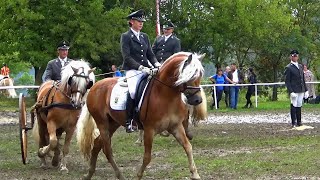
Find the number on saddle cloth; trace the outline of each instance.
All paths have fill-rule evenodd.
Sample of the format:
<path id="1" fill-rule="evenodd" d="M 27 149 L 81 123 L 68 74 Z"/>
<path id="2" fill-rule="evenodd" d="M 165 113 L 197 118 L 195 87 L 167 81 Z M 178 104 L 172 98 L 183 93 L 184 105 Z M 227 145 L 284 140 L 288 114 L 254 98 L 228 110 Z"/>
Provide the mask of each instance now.
<path id="1" fill-rule="evenodd" d="M 117 84 L 113 87 L 110 99 L 110 107 L 115 110 L 125 110 L 126 108 L 127 97 L 128 89 L 128 85 L 124 78 L 119 78 Z M 139 107 L 137 108 L 138 110 L 141 106 L 145 90 L 150 80 L 149 81 L 148 75 L 144 76 L 143 76 L 137 84 L 137 86 L 135 96 L 135 107 Z"/>

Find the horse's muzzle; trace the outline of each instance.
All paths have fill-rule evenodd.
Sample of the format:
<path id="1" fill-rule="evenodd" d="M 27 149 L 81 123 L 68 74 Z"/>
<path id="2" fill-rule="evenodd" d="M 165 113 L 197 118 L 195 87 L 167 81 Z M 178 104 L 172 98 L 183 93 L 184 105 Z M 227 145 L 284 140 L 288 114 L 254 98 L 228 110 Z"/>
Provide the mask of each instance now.
<path id="1" fill-rule="evenodd" d="M 187 97 L 187 102 L 190 106 L 191 105 L 195 106 L 200 104 L 201 102 L 202 104 L 202 97 L 200 96 L 194 95 L 196 96 L 192 96 L 188 98 Z"/>

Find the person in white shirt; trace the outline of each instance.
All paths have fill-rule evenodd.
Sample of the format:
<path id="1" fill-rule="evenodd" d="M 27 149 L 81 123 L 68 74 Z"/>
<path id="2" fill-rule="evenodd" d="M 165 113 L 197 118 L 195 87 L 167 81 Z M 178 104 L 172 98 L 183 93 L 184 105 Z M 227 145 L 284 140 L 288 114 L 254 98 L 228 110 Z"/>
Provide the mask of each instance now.
<path id="1" fill-rule="evenodd" d="M 44 81 L 52 80 L 56 81 L 61 80 L 61 71 L 62 67 L 66 66 L 72 59 L 68 58 L 68 54 L 69 50 L 70 47 L 68 42 L 66 41 L 62 41 L 58 44 L 57 49 L 58 57 L 54 59 L 49 61 L 46 68 L 44 76 Z"/>
<path id="2" fill-rule="evenodd" d="M 229 71 L 228 76 L 228 78 L 232 80 L 235 84 L 239 84 L 243 82 L 243 77 L 240 71 L 240 70 L 237 69 L 237 65 L 234 63 L 232 63 L 231 66 L 231 71 Z M 240 87 L 235 85 L 236 86 L 230 86 L 230 108 L 233 109 L 237 109 L 238 100 L 238 96 Z"/>

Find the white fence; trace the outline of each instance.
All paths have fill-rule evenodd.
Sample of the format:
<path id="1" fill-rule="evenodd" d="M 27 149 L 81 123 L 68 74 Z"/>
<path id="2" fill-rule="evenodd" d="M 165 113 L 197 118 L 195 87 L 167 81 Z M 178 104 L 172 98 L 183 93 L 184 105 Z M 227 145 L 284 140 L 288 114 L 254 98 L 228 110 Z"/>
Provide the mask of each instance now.
<path id="1" fill-rule="evenodd" d="M 286 83 L 282 82 L 278 82 L 276 83 L 264 83 L 246 84 L 209 84 L 201 85 L 201 87 L 206 87 L 213 88 L 214 94 L 215 107 L 217 110 L 217 103 L 216 90 L 216 86 L 253 86 L 251 85 L 255 86 L 255 107 L 258 107 L 258 86 L 266 86 L 279 85 L 283 85 Z M 27 86 L 0 86 L 0 90 L 5 89 L 32 89 L 39 88 L 39 86 L 31 85 Z M 305 82 L 308 84 L 320 84 L 320 80 L 319 82 Z"/>
<path id="2" fill-rule="evenodd" d="M 201 85 L 201 87 L 208 87 L 213 88 L 214 94 L 215 109 L 217 109 L 217 103 L 216 90 L 216 86 L 255 86 L 255 107 L 258 107 L 258 86 L 266 86 L 279 85 L 283 85 L 286 83 L 282 82 L 278 82 L 276 83 L 263 83 L 247 84 L 211 84 Z M 308 84 L 320 84 L 320 82 L 305 82 Z"/>

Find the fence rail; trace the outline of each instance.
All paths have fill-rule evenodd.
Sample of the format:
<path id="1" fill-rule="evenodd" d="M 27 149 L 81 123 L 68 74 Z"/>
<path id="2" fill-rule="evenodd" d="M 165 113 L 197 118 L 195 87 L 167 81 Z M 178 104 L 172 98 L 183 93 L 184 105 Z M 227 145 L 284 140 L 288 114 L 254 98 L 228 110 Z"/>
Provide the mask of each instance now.
<path id="1" fill-rule="evenodd" d="M 217 105 L 216 88 L 218 86 L 253 86 L 251 85 L 255 86 L 255 107 L 258 107 L 258 86 L 268 86 L 279 85 L 283 85 L 286 83 L 282 82 L 277 82 L 273 83 L 264 83 L 246 84 L 209 84 L 201 85 L 201 87 L 206 88 L 206 87 L 213 88 L 214 94 L 215 107 L 217 110 Z M 35 89 L 41 87 L 39 86 L 32 85 L 29 85 L 25 86 L 0 86 L 0 90 L 7 89 Z M 317 82 L 305 82 L 308 84 L 320 84 L 320 81 L 315 81 Z"/>
<path id="2" fill-rule="evenodd" d="M 284 82 L 276 82 L 274 83 L 263 83 L 247 84 L 209 84 L 201 85 L 201 87 L 209 87 L 213 88 L 214 94 L 215 109 L 218 109 L 217 106 L 216 88 L 218 86 L 232 86 L 230 87 L 239 86 L 255 86 L 255 107 L 258 107 L 258 86 L 268 86 L 279 85 L 283 85 L 286 83 Z M 320 84 L 320 81 L 316 81 L 318 82 L 306 82 L 306 84 Z"/>

